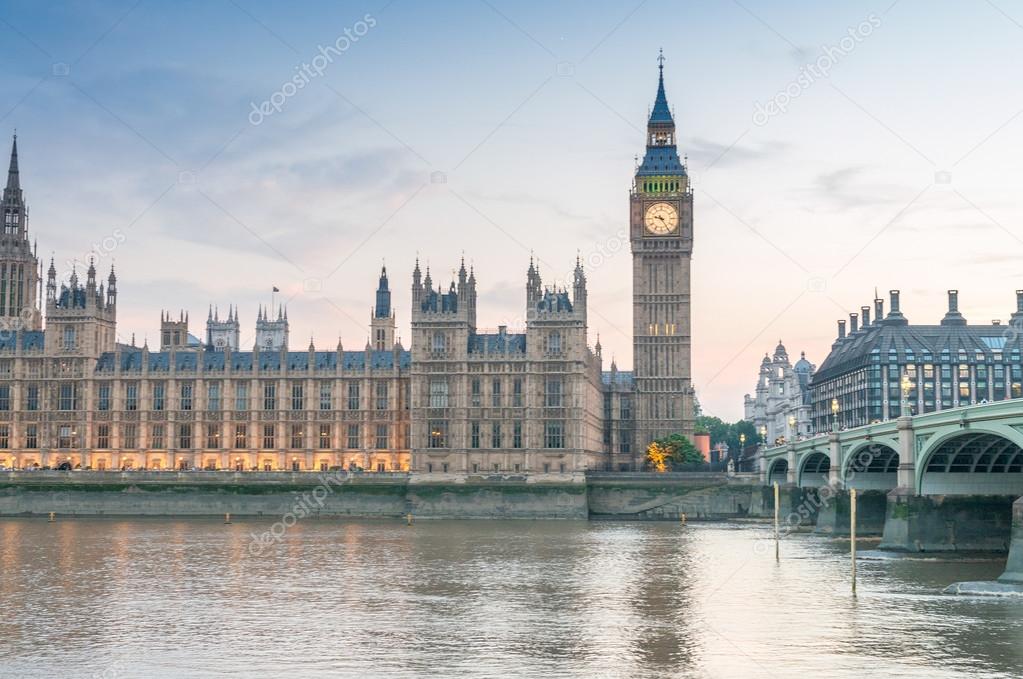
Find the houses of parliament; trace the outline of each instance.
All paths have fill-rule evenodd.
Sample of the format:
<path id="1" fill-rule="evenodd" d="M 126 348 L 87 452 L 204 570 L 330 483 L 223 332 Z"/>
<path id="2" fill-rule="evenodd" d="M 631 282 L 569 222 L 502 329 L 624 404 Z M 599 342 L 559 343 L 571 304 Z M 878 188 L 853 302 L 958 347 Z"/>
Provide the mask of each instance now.
<path id="1" fill-rule="evenodd" d="M 113 268 L 102 278 L 91 261 L 84 272 L 59 281 L 52 259 L 45 275 L 28 232 L 28 216 L 15 137 L 2 204 L 4 227 L 0 240 L 0 468 L 316 471 L 335 469 L 462 474 L 520 474 L 639 469 L 648 441 L 673 433 L 693 434 L 693 391 L 691 382 L 690 261 L 693 239 L 692 194 L 685 165 L 678 156 L 674 120 L 665 95 L 662 57 L 656 95 L 647 126 L 646 150 L 628 193 L 633 269 L 634 371 L 605 370 L 599 340 L 591 349 L 587 335 L 587 274 L 577 259 L 571 289 L 545 286 L 532 260 L 525 276 L 526 332 L 478 332 L 476 272 L 462 265 L 453 281 L 437 281 L 417 263 L 411 276 L 411 347 L 396 341 L 396 318 L 387 269 L 379 273 L 370 320 L 371 337 L 363 348 L 291 348 L 287 310 L 275 306 L 257 310 L 254 347 L 240 347 L 240 311 L 208 311 L 204 332 L 193 335 L 187 314 L 161 313 L 159 348 L 117 343 L 118 282 Z"/>

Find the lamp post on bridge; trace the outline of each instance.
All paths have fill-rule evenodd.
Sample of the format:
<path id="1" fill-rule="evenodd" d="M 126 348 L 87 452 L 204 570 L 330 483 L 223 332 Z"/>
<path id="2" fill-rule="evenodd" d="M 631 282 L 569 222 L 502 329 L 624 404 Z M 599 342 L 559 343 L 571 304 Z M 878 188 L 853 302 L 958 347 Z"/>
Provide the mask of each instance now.
<path id="1" fill-rule="evenodd" d="M 912 382 L 907 371 L 904 370 L 901 381 L 902 400 L 900 406 L 902 416 L 912 416 L 912 409 L 909 400 L 909 394 L 912 387 Z"/>
<path id="2" fill-rule="evenodd" d="M 837 398 L 833 398 L 831 402 L 832 422 L 832 432 L 835 432 L 837 429 L 837 417 L 839 409 L 839 403 Z"/>

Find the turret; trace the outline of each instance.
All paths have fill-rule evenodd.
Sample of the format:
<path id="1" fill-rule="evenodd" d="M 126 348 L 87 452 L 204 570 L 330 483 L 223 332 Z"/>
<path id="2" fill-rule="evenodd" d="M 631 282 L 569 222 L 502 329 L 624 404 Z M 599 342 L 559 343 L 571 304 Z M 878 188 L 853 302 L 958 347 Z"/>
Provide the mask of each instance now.
<path id="1" fill-rule="evenodd" d="M 106 293 L 107 298 L 106 303 L 108 307 L 112 307 L 116 305 L 117 289 L 117 279 L 115 273 L 113 263 L 108 277 Z"/>
<path id="2" fill-rule="evenodd" d="M 395 316 L 391 306 L 391 295 L 386 267 L 382 266 L 375 297 L 375 305 L 371 312 L 371 331 L 373 347 L 378 350 L 390 349 L 394 346 L 395 324 Z"/>

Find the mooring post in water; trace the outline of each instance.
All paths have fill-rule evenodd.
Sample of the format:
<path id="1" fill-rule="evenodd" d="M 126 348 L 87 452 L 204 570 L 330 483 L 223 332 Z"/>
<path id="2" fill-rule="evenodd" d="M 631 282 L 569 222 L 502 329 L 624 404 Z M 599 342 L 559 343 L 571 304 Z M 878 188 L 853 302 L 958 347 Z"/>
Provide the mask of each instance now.
<path id="1" fill-rule="evenodd" d="M 680 513 L 680 523 L 685 526 L 687 522 L 687 518 L 685 513 Z"/>
<path id="2" fill-rule="evenodd" d="M 49 517 L 48 522 L 52 523 L 55 522 L 55 512 L 49 512 Z"/>
<path id="3" fill-rule="evenodd" d="M 406 517 L 408 526 L 412 526 L 413 524 L 414 519 L 413 518 L 413 513 L 409 512 Z"/>
<path id="4" fill-rule="evenodd" d="M 225 513 L 224 522 L 224 524 L 231 524 L 231 517 L 230 513 Z"/>
<path id="5" fill-rule="evenodd" d="M 852 593 L 855 597 L 857 588 L 856 561 L 856 525 L 857 521 L 856 517 L 857 507 L 857 490 L 854 488 L 850 490 L 850 529 L 851 551 L 851 563 Z"/>
<path id="6" fill-rule="evenodd" d="M 779 534 L 780 508 L 780 492 L 778 482 L 774 482 L 773 486 L 774 496 L 774 523 L 775 551 L 776 561 L 780 561 L 780 548 L 779 543 L 780 539 Z"/>

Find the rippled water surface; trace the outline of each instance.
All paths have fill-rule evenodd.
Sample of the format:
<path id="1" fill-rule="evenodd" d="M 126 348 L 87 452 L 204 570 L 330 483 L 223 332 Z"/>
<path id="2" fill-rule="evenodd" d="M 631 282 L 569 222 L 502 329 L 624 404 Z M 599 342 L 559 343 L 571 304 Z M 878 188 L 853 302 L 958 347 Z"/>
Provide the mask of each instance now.
<path id="1" fill-rule="evenodd" d="M 988 599 L 944 596 L 940 590 L 955 580 L 994 579 L 1003 569 L 1003 561 L 861 560 L 858 599 L 849 594 L 848 544 L 805 534 L 783 540 L 780 564 L 761 540 L 770 534 L 765 526 L 744 524 L 533 522 L 341 522 L 309 519 L 291 528 L 279 543 L 254 556 L 251 535 L 269 529 L 269 523 L 190 520 L 0 520 L 0 677 L 421 677 L 797 677 L 1017 677 L 1023 674 L 1023 599 Z"/>

